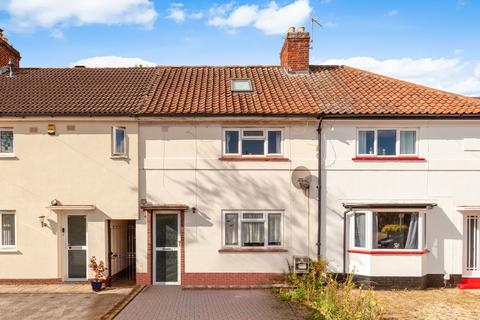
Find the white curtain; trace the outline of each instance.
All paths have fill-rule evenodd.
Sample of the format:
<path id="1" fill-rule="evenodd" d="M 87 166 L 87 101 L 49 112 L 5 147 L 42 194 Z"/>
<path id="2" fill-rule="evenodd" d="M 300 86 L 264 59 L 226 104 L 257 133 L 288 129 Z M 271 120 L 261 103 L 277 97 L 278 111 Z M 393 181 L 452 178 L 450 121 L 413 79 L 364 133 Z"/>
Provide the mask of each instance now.
<path id="1" fill-rule="evenodd" d="M 407 237 L 405 245 L 405 249 L 418 249 L 418 223 L 419 217 L 418 213 L 413 213 L 415 214 L 411 214 L 411 218 L 409 226 L 408 231 Z"/>
<path id="2" fill-rule="evenodd" d="M 242 222 L 242 246 L 264 246 L 264 222 Z"/>
<path id="3" fill-rule="evenodd" d="M 400 153 L 403 154 L 415 154 L 416 152 L 416 132 L 414 131 L 401 131 L 400 136 Z"/>
<path id="4" fill-rule="evenodd" d="M 225 217 L 225 245 L 238 245 L 238 214 L 226 214 Z"/>
<path id="5" fill-rule="evenodd" d="M 355 216 L 355 247 L 365 247 L 365 217 L 366 217 L 364 213 L 356 213 Z"/>
<path id="6" fill-rule="evenodd" d="M 269 245 L 281 245 L 281 215 L 279 214 L 269 214 L 268 217 L 268 241 Z"/>
<path id="7" fill-rule="evenodd" d="M 14 222 L 15 217 L 14 214 L 2 214 L 2 224 L 1 228 L 2 234 L 2 245 L 5 246 L 14 246 L 15 244 L 15 220 Z"/>

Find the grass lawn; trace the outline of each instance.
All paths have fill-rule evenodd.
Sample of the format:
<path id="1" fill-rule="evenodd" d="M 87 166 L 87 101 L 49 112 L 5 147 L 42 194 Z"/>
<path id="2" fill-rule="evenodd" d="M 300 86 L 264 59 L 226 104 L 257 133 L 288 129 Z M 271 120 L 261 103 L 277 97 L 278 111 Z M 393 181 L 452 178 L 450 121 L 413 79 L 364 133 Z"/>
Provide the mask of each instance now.
<path id="1" fill-rule="evenodd" d="M 480 290 L 461 290 L 454 288 L 450 289 L 407 290 L 381 290 L 375 291 L 376 298 L 378 299 L 384 311 L 383 315 L 385 319 L 461 319 L 480 319 L 480 309 L 479 305 L 480 299 Z"/>

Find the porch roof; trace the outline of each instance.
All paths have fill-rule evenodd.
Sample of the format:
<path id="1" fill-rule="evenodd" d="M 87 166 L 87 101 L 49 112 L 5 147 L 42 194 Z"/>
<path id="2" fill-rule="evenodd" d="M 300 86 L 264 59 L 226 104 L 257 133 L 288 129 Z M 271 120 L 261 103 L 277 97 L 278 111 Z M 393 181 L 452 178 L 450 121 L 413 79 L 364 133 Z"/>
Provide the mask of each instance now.
<path id="1" fill-rule="evenodd" d="M 145 205 L 141 205 L 141 209 L 146 211 L 161 210 L 180 210 L 184 211 L 189 209 L 189 206 L 181 204 L 143 204 Z"/>
<path id="2" fill-rule="evenodd" d="M 390 202 L 346 202 L 341 204 L 347 209 L 351 210 L 366 209 L 364 210 L 373 209 L 411 209 L 409 210 L 416 209 L 431 209 L 438 205 L 433 202 L 422 202 L 418 201 L 410 202 L 398 202 L 392 201 Z"/>
<path id="3" fill-rule="evenodd" d="M 45 208 L 52 210 L 53 211 L 93 211 L 97 208 L 96 207 L 95 205 L 52 205 Z"/>

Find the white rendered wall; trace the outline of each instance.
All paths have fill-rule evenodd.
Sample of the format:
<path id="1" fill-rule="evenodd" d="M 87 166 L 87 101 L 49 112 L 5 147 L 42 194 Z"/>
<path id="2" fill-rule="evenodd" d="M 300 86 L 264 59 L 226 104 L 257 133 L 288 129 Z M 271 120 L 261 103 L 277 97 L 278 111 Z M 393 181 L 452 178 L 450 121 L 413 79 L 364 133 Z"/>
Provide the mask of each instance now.
<path id="1" fill-rule="evenodd" d="M 271 119 L 267 122 L 212 121 L 206 122 L 158 122 L 141 124 L 139 130 L 140 174 L 140 197 L 153 204 L 184 204 L 198 209 L 195 215 L 189 210 L 185 216 L 185 272 L 283 272 L 287 270 L 287 259 L 291 262 L 293 255 L 308 255 L 315 259 L 317 250 L 317 139 L 316 129 L 318 122 L 314 119 L 299 122 Z M 289 252 L 283 253 L 218 253 L 222 246 L 222 211 L 226 209 L 280 209 L 285 211 L 284 230 L 284 243 Z M 222 127 L 248 127 L 246 126 L 271 127 L 284 127 L 284 144 L 285 156 L 291 161 L 283 162 L 232 162 L 219 160 L 222 154 Z M 292 171 L 299 166 L 307 167 L 313 176 L 310 197 L 306 196 L 303 191 L 294 187 L 291 178 Z M 143 219 L 137 222 L 137 272 L 146 272 L 146 225 Z"/>
<path id="2" fill-rule="evenodd" d="M 463 224 L 463 214 L 457 210 L 458 205 L 480 205 L 480 149 L 477 145 L 480 140 L 480 121 L 391 121 L 324 121 L 323 128 L 324 180 L 323 191 L 325 216 L 326 222 L 323 229 L 323 253 L 331 263 L 332 270 L 342 272 L 342 254 L 343 202 L 368 201 L 432 201 L 439 205 L 426 214 L 426 249 L 431 251 L 424 256 L 377 256 L 365 257 L 359 254 L 348 254 L 350 268 L 356 267 L 358 274 L 380 276 L 390 275 L 419 276 L 425 274 L 462 274 Z M 418 128 L 419 156 L 427 161 L 352 161 L 356 153 L 356 127 L 373 127 L 396 128 L 403 127 Z"/>
<path id="3" fill-rule="evenodd" d="M 15 210 L 17 222 L 17 247 L 15 252 L 0 251 L 0 279 L 29 279 L 62 278 L 64 273 L 62 269 L 64 244 L 62 230 L 62 217 L 66 212 L 58 214 L 46 208 L 54 198 L 66 205 L 96 205 L 96 211 L 86 213 L 87 217 L 88 243 L 88 255 L 106 261 L 106 219 L 138 219 L 138 172 L 137 141 L 138 127 L 135 122 L 82 120 L 81 118 L 66 120 L 57 119 L 39 120 L 0 120 L 0 128 L 14 128 L 14 147 L 15 159 L 0 158 L 0 210 Z M 125 160 L 111 159 L 111 128 L 115 125 L 127 127 L 129 158 Z M 57 135 L 52 136 L 47 134 L 47 124 L 56 124 Z M 46 216 L 45 222 L 48 226 L 41 228 L 38 216 Z M 75 131 L 66 131 L 66 125 L 75 125 Z M 37 129 L 38 133 L 29 133 L 32 127 Z"/>

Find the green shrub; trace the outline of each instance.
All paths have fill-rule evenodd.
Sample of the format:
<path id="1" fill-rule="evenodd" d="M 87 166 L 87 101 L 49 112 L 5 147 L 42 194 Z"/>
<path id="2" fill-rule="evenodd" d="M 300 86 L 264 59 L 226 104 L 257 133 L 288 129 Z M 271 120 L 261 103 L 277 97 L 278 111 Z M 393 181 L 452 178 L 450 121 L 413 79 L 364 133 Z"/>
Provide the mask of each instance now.
<path id="1" fill-rule="evenodd" d="M 381 314 L 381 308 L 372 290 L 358 287 L 353 283 L 353 275 L 349 275 L 343 282 L 337 281 L 336 277 L 327 271 L 327 263 L 321 260 L 319 261 L 311 262 L 309 273 L 301 275 L 297 275 L 292 272 L 286 275 L 285 280 L 290 288 L 278 290 L 278 296 L 283 301 L 294 301 L 305 304 L 312 310 L 309 319 L 316 320 L 334 320 L 338 319 L 353 320 L 372 320 L 379 319 Z"/>

